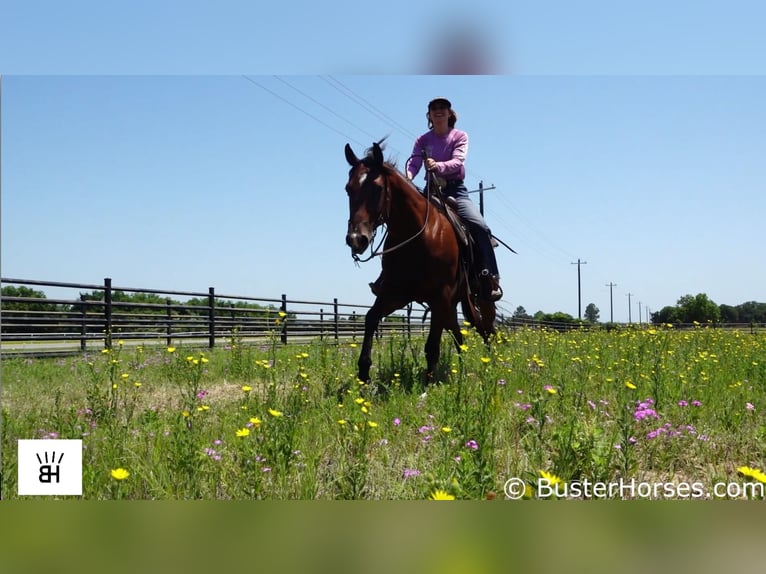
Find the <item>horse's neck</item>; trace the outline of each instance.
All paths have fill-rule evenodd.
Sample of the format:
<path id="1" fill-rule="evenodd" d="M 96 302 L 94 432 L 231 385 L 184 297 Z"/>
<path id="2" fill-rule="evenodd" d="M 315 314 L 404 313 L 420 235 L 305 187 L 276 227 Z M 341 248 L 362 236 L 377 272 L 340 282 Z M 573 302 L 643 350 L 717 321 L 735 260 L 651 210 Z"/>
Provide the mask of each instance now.
<path id="1" fill-rule="evenodd" d="M 390 189 L 391 195 L 391 206 L 388 224 L 389 234 L 395 233 L 411 234 L 418 231 L 425 223 L 427 208 L 427 199 L 403 176 L 397 173 L 391 177 Z"/>

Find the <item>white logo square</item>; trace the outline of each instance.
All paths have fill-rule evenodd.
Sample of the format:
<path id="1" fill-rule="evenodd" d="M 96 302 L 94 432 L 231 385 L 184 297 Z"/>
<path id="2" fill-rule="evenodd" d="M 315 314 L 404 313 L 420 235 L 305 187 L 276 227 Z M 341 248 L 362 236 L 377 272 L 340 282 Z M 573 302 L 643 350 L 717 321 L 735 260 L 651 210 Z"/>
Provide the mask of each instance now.
<path id="1" fill-rule="evenodd" d="M 82 495 L 82 439 L 19 439 L 18 444 L 18 495 Z"/>

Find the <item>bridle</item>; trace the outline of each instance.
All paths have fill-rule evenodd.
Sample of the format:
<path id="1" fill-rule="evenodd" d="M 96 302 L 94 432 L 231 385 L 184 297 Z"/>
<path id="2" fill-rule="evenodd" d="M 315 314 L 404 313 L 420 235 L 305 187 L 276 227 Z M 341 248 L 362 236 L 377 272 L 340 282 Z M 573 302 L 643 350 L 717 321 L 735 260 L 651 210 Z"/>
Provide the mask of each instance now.
<path id="1" fill-rule="evenodd" d="M 370 243 L 371 252 L 369 256 L 363 259 L 356 254 L 351 254 L 356 264 L 366 262 L 378 256 L 382 256 L 398 250 L 413 241 L 421 235 L 426 228 L 428 224 L 431 207 L 431 201 L 430 192 L 432 185 L 431 181 L 433 174 L 429 172 L 429 176 L 427 180 L 426 191 L 426 200 L 427 204 L 424 222 L 420 229 L 412 236 L 396 245 L 380 251 L 380 248 L 385 242 L 388 236 L 388 227 L 387 227 L 376 249 L 373 245 L 378 228 L 382 225 L 387 224 L 390 217 L 391 203 L 390 188 L 387 174 L 381 173 L 384 184 L 382 188 L 378 217 L 374 224 L 372 236 Z M 373 178 L 373 183 L 377 179 Z M 365 162 L 362 159 L 360 163 Z"/>

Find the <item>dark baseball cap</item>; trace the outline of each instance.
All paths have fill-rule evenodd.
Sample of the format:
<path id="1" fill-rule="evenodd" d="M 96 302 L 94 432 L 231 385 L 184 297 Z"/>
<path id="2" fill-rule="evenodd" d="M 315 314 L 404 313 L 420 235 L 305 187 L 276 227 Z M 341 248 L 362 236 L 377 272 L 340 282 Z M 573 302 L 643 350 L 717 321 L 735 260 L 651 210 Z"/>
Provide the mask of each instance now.
<path id="1" fill-rule="evenodd" d="M 446 98 L 442 97 L 438 97 L 433 99 L 429 102 L 428 106 L 429 110 L 431 108 L 436 104 L 445 104 L 451 109 L 452 106 L 450 101 Z"/>

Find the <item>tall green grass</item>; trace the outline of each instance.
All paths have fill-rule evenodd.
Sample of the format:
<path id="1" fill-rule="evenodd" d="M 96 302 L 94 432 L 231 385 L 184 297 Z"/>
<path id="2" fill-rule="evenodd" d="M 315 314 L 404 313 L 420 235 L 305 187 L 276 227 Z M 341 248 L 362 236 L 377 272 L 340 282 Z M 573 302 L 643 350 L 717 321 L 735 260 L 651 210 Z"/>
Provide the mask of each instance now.
<path id="1" fill-rule="evenodd" d="M 130 348 L 117 344 L 112 351 L 64 359 L 4 359 L 2 366 L 3 497 L 16 498 L 16 440 L 32 438 L 74 438 L 83 440 L 83 497 L 89 499 L 347 499 L 502 498 L 505 481 L 518 476 L 528 485 L 525 497 L 533 497 L 541 475 L 555 482 L 634 480 L 714 483 L 720 481 L 761 480 L 766 442 L 766 346 L 763 335 L 701 327 L 694 330 L 652 329 L 559 332 L 542 330 L 499 332 L 488 349 L 474 332 L 467 332 L 463 352 L 458 354 L 445 336 L 438 384 L 422 387 L 422 339 L 397 337 L 376 342 L 372 384 L 361 384 L 355 376 L 358 347 L 353 343 L 335 344 L 319 341 L 300 347 L 273 343 L 251 348 L 235 337 L 226 348 L 211 350 Z"/>

